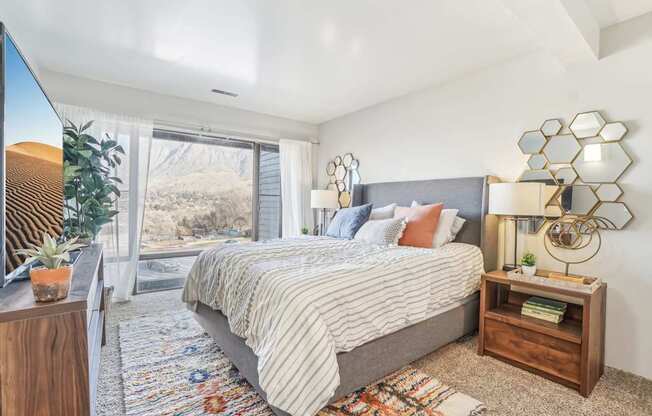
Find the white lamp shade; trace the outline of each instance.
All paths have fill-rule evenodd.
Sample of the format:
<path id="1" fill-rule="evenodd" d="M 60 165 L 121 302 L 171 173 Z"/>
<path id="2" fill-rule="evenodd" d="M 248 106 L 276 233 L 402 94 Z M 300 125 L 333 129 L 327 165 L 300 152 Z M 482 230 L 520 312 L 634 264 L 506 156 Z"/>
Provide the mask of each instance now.
<path id="1" fill-rule="evenodd" d="M 490 184 L 489 193 L 489 214 L 509 216 L 543 216 L 545 213 L 546 197 L 550 192 L 543 183 L 522 182 L 520 183 L 504 183 Z"/>
<path id="2" fill-rule="evenodd" d="M 337 191 L 331 190 L 311 190 L 311 208 L 328 209 L 335 209 L 339 207 L 338 202 L 338 195 Z"/>

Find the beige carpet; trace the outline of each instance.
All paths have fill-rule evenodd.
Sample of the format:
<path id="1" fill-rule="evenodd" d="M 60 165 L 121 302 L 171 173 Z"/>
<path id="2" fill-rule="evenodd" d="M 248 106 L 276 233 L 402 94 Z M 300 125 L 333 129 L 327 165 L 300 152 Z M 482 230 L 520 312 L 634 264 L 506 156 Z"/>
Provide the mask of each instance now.
<path id="1" fill-rule="evenodd" d="M 571 390 L 488 357 L 479 357 L 476 353 L 476 337 L 469 338 L 447 346 L 412 364 L 443 382 L 485 403 L 490 410 L 489 415 L 535 415 L 556 416 L 603 415 L 652 416 L 652 381 L 607 367 L 605 374 L 589 398 L 585 399 Z M 102 368 L 98 394 L 98 416 L 124 415 L 120 369 L 120 356 L 118 348 L 117 322 L 162 311 L 179 310 L 185 308 L 180 301 L 180 291 L 169 291 L 136 296 L 132 302 L 112 305 L 109 316 L 107 345 L 102 351 Z"/>

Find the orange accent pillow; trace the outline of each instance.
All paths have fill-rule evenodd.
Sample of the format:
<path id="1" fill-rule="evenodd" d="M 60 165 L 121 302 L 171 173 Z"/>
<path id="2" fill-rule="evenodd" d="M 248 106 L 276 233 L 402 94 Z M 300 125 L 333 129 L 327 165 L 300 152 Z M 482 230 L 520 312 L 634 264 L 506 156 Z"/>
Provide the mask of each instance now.
<path id="1" fill-rule="evenodd" d="M 437 204 L 427 205 L 412 207 L 396 207 L 394 215 L 394 218 L 407 218 L 407 225 L 402 237 L 399 241 L 399 245 L 428 248 L 432 248 L 433 242 L 433 237 L 436 231 L 443 206 L 442 202 Z"/>

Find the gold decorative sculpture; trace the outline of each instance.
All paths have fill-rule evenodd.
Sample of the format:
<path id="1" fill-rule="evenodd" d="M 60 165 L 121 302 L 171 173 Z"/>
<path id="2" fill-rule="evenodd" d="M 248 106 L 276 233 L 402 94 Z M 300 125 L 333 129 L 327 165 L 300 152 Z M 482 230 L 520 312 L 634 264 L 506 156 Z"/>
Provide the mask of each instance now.
<path id="1" fill-rule="evenodd" d="M 544 241 L 544 246 L 549 255 L 553 258 L 565 264 L 565 275 L 569 275 L 569 269 L 570 265 L 585 263 L 597 255 L 601 247 L 602 239 L 600 233 L 600 229 L 616 229 L 616 226 L 607 218 L 596 216 L 573 216 L 567 215 L 559 219 L 551 222 L 545 234 Z M 568 257 L 561 255 L 556 249 L 568 250 L 566 253 Z"/>

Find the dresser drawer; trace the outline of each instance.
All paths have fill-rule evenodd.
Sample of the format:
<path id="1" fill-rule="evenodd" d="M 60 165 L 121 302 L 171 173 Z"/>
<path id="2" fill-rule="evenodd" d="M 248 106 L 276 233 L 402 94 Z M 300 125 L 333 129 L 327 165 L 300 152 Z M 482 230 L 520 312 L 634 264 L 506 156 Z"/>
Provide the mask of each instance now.
<path id="1" fill-rule="evenodd" d="M 490 319 L 485 319 L 485 349 L 492 353 L 579 385 L 580 375 L 581 345 L 570 342 L 543 334 Z"/>

